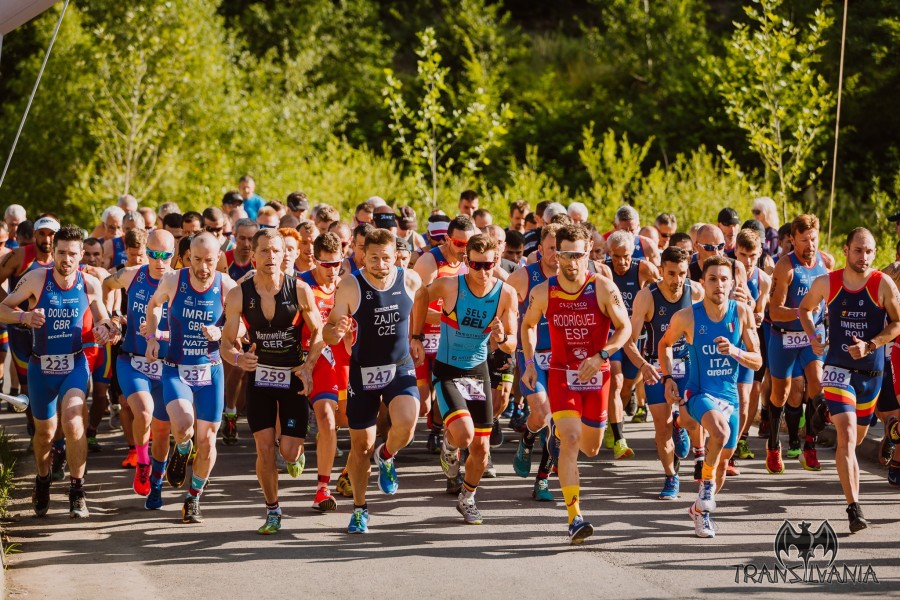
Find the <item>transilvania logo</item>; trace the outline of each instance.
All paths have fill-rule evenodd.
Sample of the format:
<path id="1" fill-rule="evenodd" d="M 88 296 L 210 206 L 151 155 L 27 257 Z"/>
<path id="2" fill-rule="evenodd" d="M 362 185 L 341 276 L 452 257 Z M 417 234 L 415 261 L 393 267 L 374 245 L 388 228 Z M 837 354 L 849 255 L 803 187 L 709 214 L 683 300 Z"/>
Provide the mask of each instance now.
<path id="1" fill-rule="evenodd" d="M 796 583 L 835 584 L 860 583 L 880 583 L 871 564 L 837 564 L 838 540 L 836 533 L 827 520 L 822 522 L 813 532 L 812 523 L 803 521 L 798 524 L 799 529 L 785 519 L 775 536 L 774 545 L 775 564 L 741 564 L 732 566 L 735 570 L 735 583 L 751 584 Z"/>

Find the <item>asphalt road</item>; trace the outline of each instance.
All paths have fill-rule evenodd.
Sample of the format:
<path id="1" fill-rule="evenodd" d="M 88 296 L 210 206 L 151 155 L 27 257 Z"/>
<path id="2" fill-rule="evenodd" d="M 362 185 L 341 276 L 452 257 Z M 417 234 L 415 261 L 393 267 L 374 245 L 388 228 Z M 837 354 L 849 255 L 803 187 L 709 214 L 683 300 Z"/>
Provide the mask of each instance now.
<path id="1" fill-rule="evenodd" d="M 89 456 L 86 488 L 91 517 L 84 521 L 69 521 L 65 483 L 54 483 L 50 515 L 34 519 L 29 502 L 34 470 L 31 456 L 22 458 L 6 531 L 17 552 L 8 554 L 7 591 L 9 598 L 257 598 L 261 597 L 408 598 L 660 598 L 746 595 L 900 594 L 899 491 L 887 485 L 883 469 L 864 462 L 862 503 L 871 528 L 850 536 L 831 449 L 821 450 L 822 473 L 805 472 L 792 460 L 785 475 L 773 476 L 764 472 L 762 440 L 751 440 L 757 459 L 740 463 L 744 474 L 728 480 L 715 513 L 719 528 L 716 539 L 696 539 L 687 509 L 697 492 L 688 463 L 682 467 L 682 498 L 669 503 L 656 499 L 663 478 L 652 444 L 652 424 L 626 425 L 626 433 L 637 455 L 631 460 L 614 462 L 610 450 L 582 463 L 582 511 L 595 527 L 595 535 L 581 548 L 567 546 L 563 503 L 539 504 L 530 499 L 532 481 L 516 477 L 510 465 L 516 448 L 510 431 L 502 447 L 492 451 L 499 478 L 484 480 L 476 498 L 485 518 L 483 526 L 465 526 L 455 509 L 455 497 L 447 496 L 437 457 L 426 453 L 423 425 L 413 445 L 398 455 L 399 493 L 392 498 L 379 493 L 374 476 L 370 481 L 370 534 L 361 537 L 345 534 L 352 502 L 338 497 L 338 512 L 321 515 L 310 509 L 315 483 L 315 451 L 310 445 L 306 472 L 297 480 L 281 474 L 281 501 L 285 516 L 281 533 L 269 538 L 255 533 L 265 514 L 254 470 L 254 451 L 246 424 L 241 421 L 239 446 L 219 448 L 219 459 L 202 502 L 205 524 L 181 525 L 180 509 L 184 492 L 165 487 L 163 511 L 149 513 L 131 489 L 133 471 L 119 468 L 125 448 L 121 435 L 101 432 L 104 451 Z M 743 577 L 775 566 L 774 538 L 783 521 L 811 521 L 813 531 L 826 518 L 838 534 L 837 573 L 829 583 L 756 583 Z M 0 423 L 22 437 L 22 416 L 3 413 Z M 842 583 L 844 566 L 861 576 L 871 566 L 868 583 Z M 559 498 L 558 481 L 551 486 Z M 340 445 L 349 444 L 343 431 Z M 744 571 L 734 565 L 754 565 Z"/>

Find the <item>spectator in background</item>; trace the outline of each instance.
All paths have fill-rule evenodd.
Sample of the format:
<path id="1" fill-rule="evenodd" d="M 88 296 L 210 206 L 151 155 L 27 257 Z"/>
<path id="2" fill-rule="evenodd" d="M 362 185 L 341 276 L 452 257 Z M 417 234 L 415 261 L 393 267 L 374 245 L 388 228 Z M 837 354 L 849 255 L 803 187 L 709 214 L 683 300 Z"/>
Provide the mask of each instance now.
<path id="1" fill-rule="evenodd" d="M 151 208 L 147 207 L 140 207 L 137 212 L 142 216 L 144 224 L 144 229 L 148 231 L 152 230 L 153 228 L 157 227 L 157 215 L 155 211 Z M 160 222 L 161 225 L 161 219 Z"/>
<path id="2" fill-rule="evenodd" d="M 374 211 L 374 207 L 367 202 L 357 205 L 354 215 L 354 226 L 362 224 L 371 224 L 373 219 Z"/>
<path id="3" fill-rule="evenodd" d="M 464 214 L 472 217 L 474 213 L 479 207 L 479 198 L 477 193 L 472 190 L 466 190 L 461 193 L 458 203 L 458 214 Z"/>
<path id="4" fill-rule="evenodd" d="M 109 236 L 105 241 L 103 246 L 104 260 L 104 268 L 109 269 L 126 264 L 128 246 L 124 237 L 132 230 L 146 231 L 143 215 L 136 211 L 124 212 L 120 220 L 116 220 L 116 213 L 113 209 L 122 210 L 117 207 L 110 207 L 110 214 L 106 222 Z"/>
<path id="5" fill-rule="evenodd" d="M 595 229 L 592 232 L 592 244 L 589 259 L 595 262 L 605 262 L 608 253 L 607 250 L 606 240 L 600 232 Z"/>
<path id="6" fill-rule="evenodd" d="M 197 234 L 202 230 L 202 215 L 194 210 L 183 214 L 182 224 L 183 234 L 185 237 Z"/>
<path id="7" fill-rule="evenodd" d="M 162 220 L 162 225 L 165 231 L 167 231 L 172 234 L 175 239 L 176 247 L 182 237 L 184 237 L 183 228 L 183 217 L 180 213 L 174 212 L 166 215 Z"/>
<path id="8" fill-rule="evenodd" d="M 508 230 L 506 233 L 506 242 L 504 251 L 502 255 L 504 259 L 506 259 L 520 266 L 524 265 L 523 255 L 524 251 L 524 246 L 525 240 L 522 232 L 515 230 Z"/>
<path id="9" fill-rule="evenodd" d="M 699 222 L 692 225 L 689 230 L 688 234 L 691 240 L 692 245 L 696 246 L 696 242 L 697 234 L 702 227 L 707 224 Z"/>
<path id="10" fill-rule="evenodd" d="M 541 201 L 537 205 L 534 215 L 536 227 L 526 232 L 525 236 L 524 255 L 527 257 L 537 249 L 540 243 L 542 228 L 545 223 L 549 223 L 552 218 L 557 214 L 566 214 L 566 209 L 561 204 L 548 201 Z"/>
<path id="11" fill-rule="evenodd" d="M 446 237 L 449 225 L 450 219 L 444 215 L 432 215 L 429 219 L 429 224 L 427 230 L 427 237 L 431 248 L 441 245 Z M 435 219 L 438 217 L 443 217 L 439 219 Z"/>
<path id="12" fill-rule="evenodd" d="M 336 208 L 329 205 L 323 205 L 315 212 L 314 219 L 314 223 L 320 234 L 327 232 L 330 225 L 336 221 L 340 221 L 340 215 Z"/>
<path id="13" fill-rule="evenodd" d="M 255 193 L 256 186 L 254 178 L 249 175 L 245 175 L 239 181 L 238 189 L 244 201 L 244 208 L 247 212 L 249 218 L 256 220 L 258 211 L 265 204 L 265 200 Z"/>
<path id="14" fill-rule="evenodd" d="M 331 224 L 328 231 L 335 234 L 341 242 L 341 251 L 343 257 L 349 256 L 353 240 L 353 232 L 350 226 L 340 220 Z"/>
<path id="15" fill-rule="evenodd" d="M 530 208 L 528 204 L 525 200 L 520 199 L 510 203 L 509 210 L 509 226 L 507 229 L 507 238 L 510 231 L 517 231 L 524 234 L 525 230 L 525 221 L 526 215 L 530 212 Z"/>
<path id="16" fill-rule="evenodd" d="M 508 275 L 520 267 L 518 261 L 513 261 L 504 257 L 506 249 L 506 241 L 507 237 L 504 229 L 497 225 L 492 224 L 483 229 L 483 233 L 487 234 L 490 238 L 494 240 L 497 245 L 497 255 L 501 256 L 495 268 L 501 270 Z"/>
<path id="17" fill-rule="evenodd" d="M 284 229 L 295 229 L 302 222 L 291 214 L 285 214 L 279 221 L 279 230 Z"/>
<path id="18" fill-rule="evenodd" d="M 226 224 L 233 224 L 242 219 L 247 219 L 249 218 L 246 212 L 242 207 L 238 207 L 231 210 L 227 215 L 228 219 Z"/>
<path id="19" fill-rule="evenodd" d="M 677 220 L 675 215 L 670 213 L 660 213 L 655 220 L 655 227 L 658 233 L 658 247 L 660 251 L 668 247 L 672 235 L 677 232 Z"/>
<path id="20" fill-rule="evenodd" d="M 588 210 L 585 204 L 578 202 L 574 202 L 569 205 L 567 213 L 574 223 L 580 224 L 588 221 Z"/>
<path id="21" fill-rule="evenodd" d="M 487 209 L 482 208 L 475 210 L 472 216 L 476 228 L 483 232 L 489 226 L 493 224 L 493 219 L 491 213 Z"/>
<path id="22" fill-rule="evenodd" d="M 760 197 L 753 201 L 752 212 L 754 218 L 762 223 L 765 229 L 765 234 L 763 238 L 763 252 L 768 255 L 774 258 L 778 255 L 779 245 L 779 219 L 777 206 L 771 198 L 767 197 Z"/>
<path id="23" fill-rule="evenodd" d="M 303 192 L 298 191 L 289 194 L 286 200 L 289 213 L 298 219 L 298 223 L 309 219 L 309 204 L 307 195 Z"/>
<path id="24" fill-rule="evenodd" d="M 269 206 L 263 206 L 258 211 L 256 221 L 261 229 L 267 229 L 265 228 L 273 229 L 278 229 L 280 218 L 276 210 Z"/>
<path id="25" fill-rule="evenodd" d="M 17 248 L 18 244 L 16 240 L 17 236 L 17 229 L 20 224 L 27 219 L 26 212 L 23 206 L 17 204 L 13 204 L 6 208 L 4 215 L 4 221 L 8 228 L 8 239 L 5 245 L 6 248 L 13 249 Z"/>
<path id="26" fill-rule="evenodd" d="M 791 238 L 792 232 L 791 234 L 792 223 L 786 223 L 778 229 L 779 256 L 786 255 L 793 251 L 793 248 Z"/>
<path id="27" fill-rule="evenodd" d="M 386 206 L 387 204 L 385 200 L 379 196 L 370 196 L 365 202 L 372 207 L 373 211 L 377 208 L 381 206 Z"/>

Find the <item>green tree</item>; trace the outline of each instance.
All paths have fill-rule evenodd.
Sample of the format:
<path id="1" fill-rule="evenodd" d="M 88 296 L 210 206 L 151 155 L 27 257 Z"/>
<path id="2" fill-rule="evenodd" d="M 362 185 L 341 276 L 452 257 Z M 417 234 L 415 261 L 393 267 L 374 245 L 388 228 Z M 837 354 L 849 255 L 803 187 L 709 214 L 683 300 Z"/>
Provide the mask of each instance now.
<path id="1" fill-rule="evenodd" d="M 823 165 L 813 166 L 814 153 L 828 130 L 835 100 L 828 83 L 816 69 L 821 57 L 825 34 L 834 21 L 824 10 L 817 9 L 807 25 L 802 27 L 781 15 L 783 0 L 753 0 L 752 5 L 745 8 L 750 23 L 736 23 L 734 32 L 728 44 L 726 57 L 719 64 L 716 71 L 721 93 L 727 104 L 727 112 L 737 125 L 746 132 L 749 144 L 762 160 L 766 168 L 766 175 L 777 180 L 777 196 L 781 199 L 783 216 L 786 220 L 789 198 L 814 180 Z"/>
<path id="2" fill-rule="evenodd" d="M 579 156 L 592 181 L 590 191 L 592 212 L 604 209 L 611 214 L 622 204 L 633 200 L 636 188 L 642 177 L 642 164 L 648 153 L 653 142 L 652 137 L 642 145 L 629 143 L 628 134 L 623 134 L 620 142 L 612 129 L 608 130 L 598 142 L 594 135 L 594 122 L 583 129 L 583 146 Z"/>

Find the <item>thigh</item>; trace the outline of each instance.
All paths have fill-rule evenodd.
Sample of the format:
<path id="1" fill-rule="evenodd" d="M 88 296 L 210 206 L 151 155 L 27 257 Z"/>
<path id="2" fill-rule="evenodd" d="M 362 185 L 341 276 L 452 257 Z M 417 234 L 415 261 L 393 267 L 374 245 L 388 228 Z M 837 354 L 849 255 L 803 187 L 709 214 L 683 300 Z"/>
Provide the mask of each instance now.
<path id="1" fill-rule="evenodd" d="M 586 427 L 597 429 L 605 427 L 607 423 L 608 415 L 608 404 L 611 381 L 611 375 L 608 369 L 597 373 L 602 376 L 602 386 L 600 390 L 585 391 L 580 393 L 582 400 L 582 422 Z"/>
<path id="2" fill-rule="evenodd" d="M 120 355 L 116 362 L 116 376 L 119 381 L 119 387 L 126 398 L 129 398 L 138 393 L 144 393 L 149 394 L 151 390 L 151 384 L 149 379 L 144 375 L 136 370 L 131 364 L 129 357 Z"/>
<path id="3" fill-rule="evenodd" d="M 397 365 L 394 379 L 381 391 L 382 402 L 389 407 L 394 398 L 402 396 L 410 396 L 418 402 L 420 398 L 418 388 L 414 364 L 410 358 L 404 362 Z"/>
<path id="4" fill-rule="evenodd" d="M 548 378 L 549 392 L 548 397 L 550 410 L 554 420 L 558 422 L 563 419 L 570 418 L 576 418 L 580 420 L 582 417 L 582 401 L 581 394 L 570 389 L 566 381 L 565 370 L 555 369 L 551 369 L 548 374 Z"/>
<path id="5" fill-rule="evenodd" d="M 200 386 L 193 388 L 194 396 L 194 403 L 198 421 L 205 421 L 210 423 L 217 424 L 221 421 L 224 408 L 224 374 L 222 364 L 221 363 L 210 366 L 211 381 L 210 385 Z"/>
<path id="6" fill-rule="evenodd" d="M 40 364 L 35 361 L 29 361 L 28 368 L 31 384 L 28 392 L 32 414 L 35 419 L 45 421 L 55 417 L 58 409 L 58 396 L 65 377 L 57 375 L 44 375 L 41 371 Z"/>
<path id="7" fill-rule="evenodd" d="M 310 403 L 314 404 L 323 400 L 337 402 L 339 387 L 334 364 L 323 354 L 318 359 L 313 369 L 312 378 L 313 379 L 312 386 L 309 396 Z"/>
<path id="8" fill-rule="evenodd" d="M 348 425 L 351 430 L 365 430 L 375 426 L 381 403 L 381 390 L 364 390 L 360 368 L 356 365 L 351 365 L 349 375 L 346 412 L 348 421 Z"/>
<path id="9" fill-rule="evenodd" d="M 853 386 L 857 393 L 856 410 L 857 424 L 860 426 L 869 427 L 872 423 L 874 419 L 874 415 L 877 399 L 882 386 L 883 376 L 881 375 L 872 376 L 859 374 L 854 373 L 851 379 Z"/>
<path id="10" fill-rule="evenodd" d="M 256 386 L 255 373 L 250 372 L 245 390 L 245 405 L 248 424 L 251 431 L 254 435 L 258 432 L 270 429 L 274 430 L 278 417 L 278 398 L 274 390 Z"/>
<path id="11" fill-rule="evenodd" d="M 794 367 L 799 351 L 796 349 L 785 349 L 783 343 L 783 336 L 780 332 L 773 330 L 770 335 L 768 347 L 769 365 L 769 370 L 773 377 L 781 379 L 789 379 L 793 377 Z"/>
<path id="12" fill-rule="evenodd" d="M 290 388 L 286 390 L 275 390 L 268 392 L 277 398 L 278 406 L 278 418 L 280 423 L 282 435 L 300 439 L 305 438 L 309 428 L 309 402 L 300 392 L 302 388 L 302 383 L 297 377 L 292 375 Z"/>

